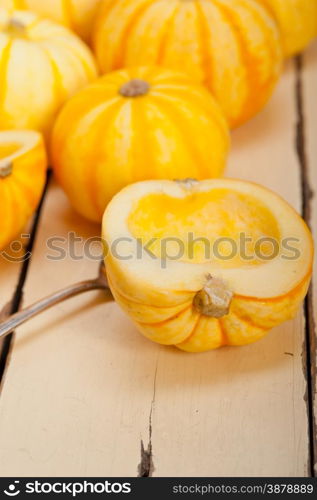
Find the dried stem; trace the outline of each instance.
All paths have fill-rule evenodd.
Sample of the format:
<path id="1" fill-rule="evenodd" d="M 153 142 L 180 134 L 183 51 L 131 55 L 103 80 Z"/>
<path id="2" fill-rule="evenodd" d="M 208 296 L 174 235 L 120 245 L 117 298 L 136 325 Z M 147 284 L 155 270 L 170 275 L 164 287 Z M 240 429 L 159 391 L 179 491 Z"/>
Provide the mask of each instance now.
<path id="1" fill-rule="evenodd" d="M 0 178 L 5 178 L 12 174 L 13 165 L 12 162 L 2 162 L 4 163 L 0 163 Z"/>
<path id="2" fill-rule="evenodd" d="M 207 281 L 203 289 L 198 292 L 197 293 L 194 298 L 193 305 L 197 311 L 206 316 L 216 318 L 221 318 L 229 313 L 231 302 L 233 297 L 233 293 L 228 288 L 226 284 L 221 279 L 215 278 L 210 275 L 207 276 Z"/>
<path id="3" fill-rule="evenodd" d="M 119 90 L 119 92 L 122 96 L 127 97 L 136 97 L 141 96 L 147 94 L 150 88 L 150 87 L 149 83 L 141 79 L 133 79 L 123 84 Z"/>

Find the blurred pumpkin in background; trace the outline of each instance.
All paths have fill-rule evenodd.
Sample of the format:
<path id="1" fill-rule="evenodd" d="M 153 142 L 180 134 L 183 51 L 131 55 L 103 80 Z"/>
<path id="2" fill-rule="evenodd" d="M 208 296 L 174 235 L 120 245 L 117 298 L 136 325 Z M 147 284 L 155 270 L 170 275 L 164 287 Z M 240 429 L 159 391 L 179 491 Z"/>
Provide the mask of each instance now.
<path id="1" fill-rule="evenodd" d="M 220 108 L 212 96 L 203 86 L 196 84 L 185 74 L 157 67 L 137 67 L 108 74 L 84 89 L 67 102 L 56 122 L 53 132 L 51 154 L 54 171 L 76 210 L 87 218 L 100 222 L 105 208 L 111 197 L 128 184 L 145 179 L 172 179 L 182 177 L 192 177 L 201 179 L 219 176 L 223 171 L 229 146 L 229 133 L 227 123 Z"/>
<path id="2" fill-rule="evenodd" d="M 0 67 L 1 75 L 0 98 L 0 129 L 34 129 L 42 132 L 47 136 L 58 111 L 64 102 L 75 92 L 97 77 L 97 72 L 93 56 L 87 46 L 75 35 L 65 28 L 49 20 L 45 20 L 30 11 L 9 11 L 0 7 Z"/>
<path id="3" fill-rule="evenodd" d="M 0 229 L 0 251 L 21 231 L 39 203 L 45 182 L 47 162 L 45 147 L 41 134 L 33 131 L 4 131 L 0 132 L 0 194 L 1 206 Z"/>
<path id="4" fill-rule="evenodd" d="M 63 25 L 74 31 L 82 38 L 86 41 L 89 41 L 91 34 L 95 16 L 100 0 L 0 0 L 0 6 L 11 8 L 18 10 L 31 10 L 39 14 Z"/>
<path id="5" fill-rule="evenodd" d="M 303 50 L 317 35 L 317 0 L 258 0 L 270 9 L 275 16 L 280 27 L 284 52 L 286 56 L 291 56 Z"/>
<path id="6" fill-rule="evenodd" d="M 275 20 L 269 11 L 261 3 L 254 0 L 171 0 L 167 2 L 160 0 L 104 0 L 97 17 L 94 33 L 94 47 L 101 70 L 105 73 L 115 69 L 139 65 L 161 65 L 172 69 L 185 71 L 195 80 L 205 84 L 218 100 L 232 127 L 238 126 L 253 116 L 264 106 L 271 94 L 281 71 L 282 51 L 279 31 Z"/>

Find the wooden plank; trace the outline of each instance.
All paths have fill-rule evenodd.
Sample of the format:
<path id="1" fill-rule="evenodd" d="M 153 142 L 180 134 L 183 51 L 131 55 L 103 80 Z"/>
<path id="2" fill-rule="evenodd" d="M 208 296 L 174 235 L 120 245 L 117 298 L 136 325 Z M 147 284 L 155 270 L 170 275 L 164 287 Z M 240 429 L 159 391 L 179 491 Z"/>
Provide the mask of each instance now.
<path id="1" fill-rule="evenodd" d="M 29 264 L 32 257 L 32 251 L 34 239 L 40 211 L 40 206 L 38 210 L 34 215 L 22 232 L 16 236 L 12 242 L 5 248 L 1 250 L 0 255 L 1 296 L 0 301 L 0 321 L 4 320 L 11 314 L 17 311 L 22 304 L 23 300 L 23 288 Z M 7 359 L 9 355 L 12 338 L 12 334 L 0 340 L 0 387 L 5 372 Z"/>
<path id="2" fill-rule="evenodd" d="M 36 210 L 24 229 L 17 235 L 9 245 L 0 252 L 1 299 L 0 300 L 0 321 L 4 320 L 11 314 L 17 311 L 23 304 L 23 290 L 28 270 L 33 254 L 33 249 L 42 209 L 50 177 L 50 172 L 48 172 L 46 183 L 44 187 L 41 199 Z M 5 373 L 10 353 L 12 343 L 13 335 L 11 334 L 0 340 L 0 389 Z"/>
<path id="3" fill-rule="evenodd" d="M 305 157 L 304 188 L 306 192 L 305 209 L 307 217 L 313 231 L 315 241 L 317 241 L 317 171 L 317 102 L 316 94 L 317 84 L 317 42 L 306 53 L 303 59 L 302 84 L 304 125 L 305 151 Z M 316 306 L 317 302 L 317 253 L 315 253 L 314 274 L 313 285 L 306 304 L 307 316 L 307 325 L 310 342 L 310 373 L 311 379 L 310 394 L 308 395 L 311 399 L 312 411 L 310 416 L 311 420 L 311 433 L 312 443 L 311 450 L 313 467 L 315 476 L 317 476 L 317 369 L 317 310 Z"/>
<path id="4" fill-rule="evenodd" d="M 303 313 L 295 320 L 276 328 L 261 342 L 241 349 L 229 348 L 193 358 L 167 354 L 175 360 L 168 360 L 167 356 L 162 357 L 158 368 L 155 410 L 153 420 L 153 444 L 154 462 L 157 475 L 274 476 L 299 476 L 309 474 L 308 434 L 307 415 L 304 400 L 306 385 L 302 367 L 302 352 L 304 340 Z M 297 117 L 294 96 L 295 85 L 294 64 L 289 62 L 279 86 L 267 108 L 254 120 L 233 134 L 233 150 L 227 175 L 252 180 L 273 189 L 283 196 L 297 209 L 301 209 L 301 189 L 299 179 L 299 167 L 294 142 Z"/>
<path id="5" fill-rule="evenodd" d="M 114 304 L 104 304 L 102 294 L 94 292 L 60 305 L 19 330 L 13 350 L 0 405 L 0 470 L 3 475 L 99 475 L 119 473 L 136 476 L 140 455 L 141 438 L 147 441 L 149 412 L 153 391 L 153 380 L 152 369 L 157 356 L 157 348 L 135 333 L 129 322 Z M 53 234 L 66 239 L 70 229 L 86 239 L 99 235 L 99 227 L 89 224 L 72 213 L 63 193 L 55 186 L 50 192 L 46 203 L 25 293 L 28 303 L 72 282 L 92 277 L 97 273 L 98 262 L 86 259 L 51 261 L 47 260 L 46 242 Z M 76 247 L 79 256 L 84 244 L 78 243 Z M 66 241 L 62 246 L 67 247 Z"/>
<path id="6" fill-rule="evenodd" d="M 104 304 L 101 293 L 92 293 L 60 305 L 19 329 L 12 354 L 0 403 L 0 470 L 3 475 L 68 476 L 115 475 L 195 476 L 308 476 L 309 449 L 307 412 L 304 399 L 306 383 L 302 367 L 302 347 L 305 339 L 303 315 L 276 329 L 260 343 L 242 348 L 228 348 L 199 355 L 191 355 L 153 344 L 142 338 L 115 304 Z M 296 116 L 294 64 L 290 62 L 272 100 L 264 112 L 234 134 L 228 175 L 259 182 L 277 191 L 298 209 L 302 206 L 298 158 L 294 146 Z M 70 228 L 87 239 L 100 231 L 73 214 L 60 190 L 55 187 L 49 193 L 26 287 L 26 303 L 74 281 L 89 277 L 96 273 L 97 263 L 87 259 L 75 261 L 68 256 L 57 262 L 47 261 L 46 241 L 51 235 L 66 236 Z M 144 445 L 140 469 L 141 451 L 141 439 Z"/>

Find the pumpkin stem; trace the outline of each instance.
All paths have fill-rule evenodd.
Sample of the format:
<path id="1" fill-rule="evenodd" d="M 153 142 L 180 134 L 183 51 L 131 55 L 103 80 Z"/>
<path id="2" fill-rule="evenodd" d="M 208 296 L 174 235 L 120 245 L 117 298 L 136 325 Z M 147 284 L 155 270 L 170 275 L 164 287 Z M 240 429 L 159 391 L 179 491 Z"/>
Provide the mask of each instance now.
<path id="1" fill-rule="evenodd" d="M 226 285 L 221 279 L 215 278 L 210 275 L 207 276 L 207 281 L 203 289 L 196 294 L 192 303 L 197 311 L 206 316 L 216 318 L 221 318 L 229 313 L 231 302 L 234 294 L 228 289 Z"/>
<path id="2" fill-rule="evenodd" d="M 18 20 L 14 18 L 10 18 L 7 25 L 7 29 L 13 34 L 19 35 L 24 34 L 25 30 L 25 24 Z"/>
<path id="3" fill-rule="evenodd" d="M 13 165 L 11 162 L 7 162 L 7 163 L 0 164 L 0 178 L 5 178 L 12 174 Z"/>
<path id="4" fill-rule="evenodd" d="M 184 179 L 174 179 L 174 183 L 175 182 L 180 185 L 180 187 L 184 188 L 185 189 L 191 189 L 196 186 L 199 182 L 197 179 L 191 178 L 186 178 Z"/>
<path id="5" fill-rule="evenodd" d="M 141 79 L 133 79 L 123 84 L 119 90 L 119 92 L 122 96 L 127 97 L 136 97 L 147 94 L 150 88 L 150 87 L 149 83 Z"/>

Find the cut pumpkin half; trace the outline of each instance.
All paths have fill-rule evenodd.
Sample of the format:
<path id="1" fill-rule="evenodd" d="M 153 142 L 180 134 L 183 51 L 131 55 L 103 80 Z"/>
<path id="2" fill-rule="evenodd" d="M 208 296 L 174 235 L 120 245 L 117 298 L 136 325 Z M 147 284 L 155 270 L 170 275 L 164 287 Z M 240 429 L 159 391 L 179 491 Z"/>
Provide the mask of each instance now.
<path id="1" fill-rule="evenodd" d="M 242 345 L 251 343 L 263 337 L 269 329 L 293 317 L 307 292 L 312 272 L 313 246 L 311 233 L 302 218 L 281 198 L 267 189 L 252 183 L 229 179 L 198 181 L 188 179 L 183 181 L 147 181 L 128 186 L 115 196 L 108 206 L 103 218 L 103 237 L 106 243 L 106 264 L 109 284 L 117 302 L 129 315 L 143 334 L 153 341 L 167 345 L 175 345 L 181 349 L 192 352 L 204 351 L 226 345 Z"/>
<path id="2" fill-rule="evenodd" d="M 28 219 L 36 208 L 41 196 L 46 178 L 47 156 L 42 136 L 39 132 L 23 130 L 21 131 L 15 130 L 0 132 L 0 193 L 1 207 L 0 230 L 0 251 L 22 230 Z"/>

